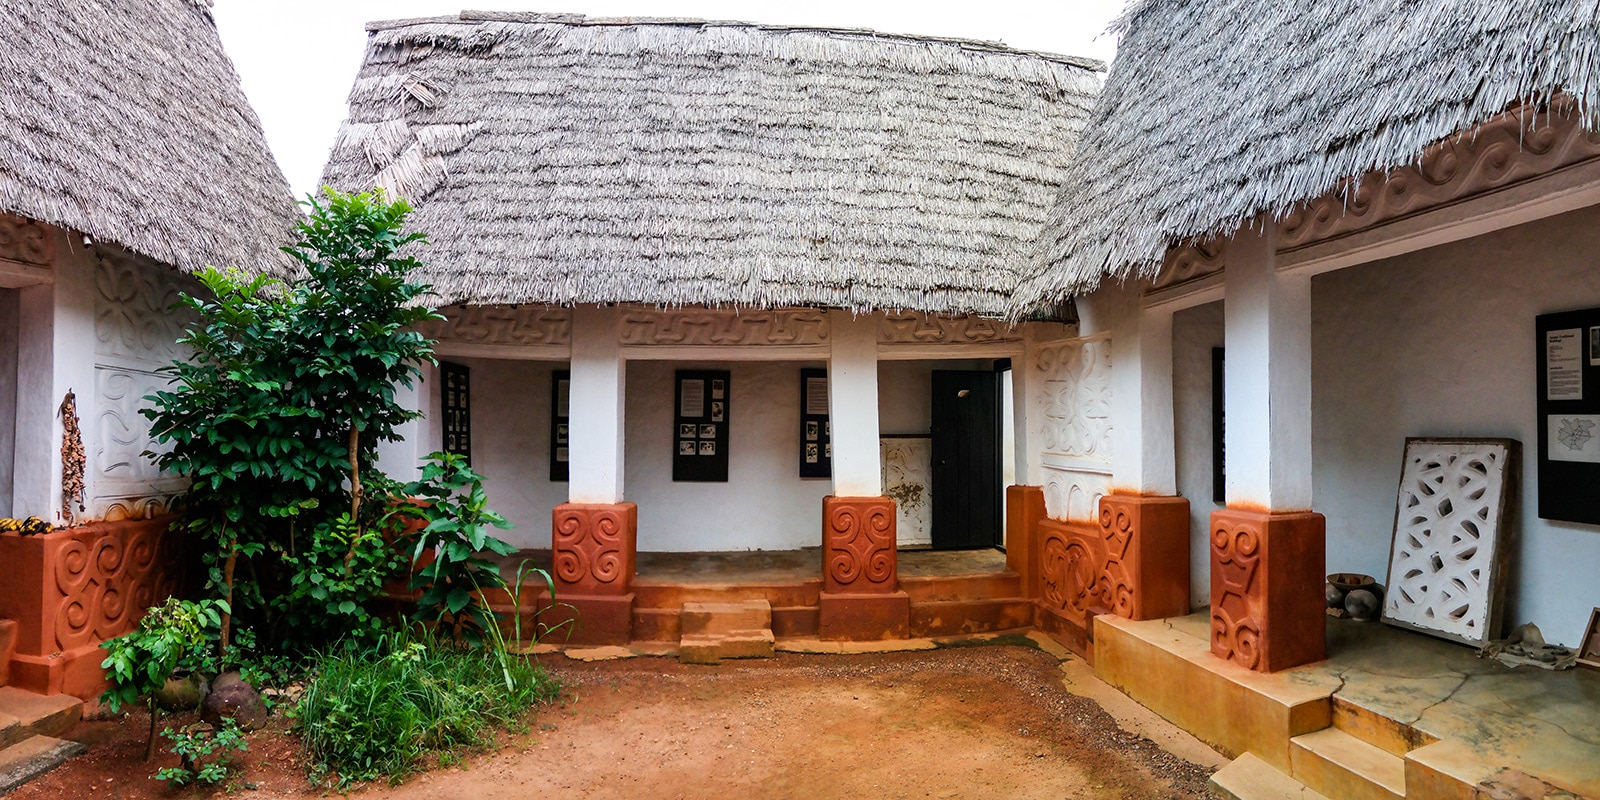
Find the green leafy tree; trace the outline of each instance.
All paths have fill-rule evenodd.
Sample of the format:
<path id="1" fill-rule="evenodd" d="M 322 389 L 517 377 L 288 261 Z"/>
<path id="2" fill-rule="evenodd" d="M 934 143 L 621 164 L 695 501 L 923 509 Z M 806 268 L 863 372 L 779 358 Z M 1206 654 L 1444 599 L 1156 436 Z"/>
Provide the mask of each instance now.
<path id="1" fill-rule="evenodd" d="M 150 732 L 147 744 L 146 761 L 153 757 L 159 711 L 154 694 L 179 670 L 197 671 L 204 667 L 229 606 L 220 601 L 191 602 L 170 597 L 163 605 L 150 609 L 135 630 L 102 643 L 101 647 L 109 652 L 101 664 L 110 685 L 100 699 L 115 713 L 142 698 L 147 700 L 150 717 Z"/>

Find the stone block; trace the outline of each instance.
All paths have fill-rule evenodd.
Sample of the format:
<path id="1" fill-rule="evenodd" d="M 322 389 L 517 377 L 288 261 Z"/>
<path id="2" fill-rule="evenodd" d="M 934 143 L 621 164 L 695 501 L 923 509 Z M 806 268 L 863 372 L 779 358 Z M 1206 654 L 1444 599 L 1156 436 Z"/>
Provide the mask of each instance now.
<path id="1" fill-rule="evenodd" d="M 1278 513 L 1226 508 L 1211 515 L 1211 640 L 1213 654 L 1255 671 L 1273 672 L 1326 659 L 1325 544 L 1325 520 L 1319 513 Z"/>
<path id="2" fill-rule="evenodd" d="M 540 621 L 553 626 L 570 619 L 573 624 L 548 635 L 549 642 L 588 645 L 624 645 L 630 643 L 632 636 L 633 608 L 634 595 L 630 593 L 619 596 L 610 595 L 592 596 L 558 596 L 559 602 Z"/>
<path id="3" fill-rule="evenodd" d="M 614 504 L 560 504 L 553 509 L 552 558 L 557 597 L 566 601 L 566 595 L 583 596 L 625 595 L 630 593 L 636 569 L 637 506 L 627 502 Z"/>
<path id="4" fill-rule="evenodd" d="M 723 659 L 756 658 L 769 658 L 774 655 L 775 639 L 771 630 L 755 630 L 733 631 L 718 634 L 686 635 L 679 644 L 679 659 L 686 663 L 714 664 Z"/>
<path id="5" fill-rule="evenodd" d="M 883 593 L 876 592 L 863 594 L 823 592 L 819 600 L 819 639 L 838 641 L 846 640 L 863 641 L 907 638 L 909 633 L 910 600 L 905 592 Z"/>
<path id="6" fill-rule="evenodd" d="M 1190 602 L 1190 582 L 1189 503 L 1182 497 L 1120 495 L 1105 495 L 1100 502 L 1099 526 L 1104 545 L 1104 564 L 1101 571 L 1106 603 L 1112 613 L 1134 620 L 1154 619 L 1187 615 Z"/>
<path id="7" fill-rule="evenodd" d="M 685 603 L 681 611 L 680 622 L 683 636 L 717 635 L 740 631 L 770 629 L 772 625 L 772 608 L 765 599 L 739 602 L 701 602 Z"/>
<path id="8" fill-rule="evenodd" d="M 875 593 L 891 594 L 899 591 L 897 575 L 896 507 L 893 499 L 886 497 L 846 497 L 826 496 L 824 500 L 822 551 L 824 582 L 824 592 L 855 595 Z"/>

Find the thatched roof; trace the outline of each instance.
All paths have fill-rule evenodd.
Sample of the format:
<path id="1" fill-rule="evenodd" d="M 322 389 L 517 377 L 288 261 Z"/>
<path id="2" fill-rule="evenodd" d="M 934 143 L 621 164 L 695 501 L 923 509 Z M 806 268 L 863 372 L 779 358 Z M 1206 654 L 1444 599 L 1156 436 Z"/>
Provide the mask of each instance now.
<path id="1" fill-rule="evenodd" d="M 412 222 L 431 239 L 419 253 L 442 304 L 639 302 L 659 305 L 816 306 L 1001 314 L 1006 310 L 1021 251 L 1038 236 L 1098 86 L 1099 61 L 1018 51 L 993 43 L 742 23 L 463 12 L 459 17 L 371 24 L 368 51 L 324 179 L 343 190 L 385 185 L 418 206 Z"/>
<path id="2" fill-rule="evenodd" d="M 1053 221 L 1017 298 L 1025 305 L 1091 288 L 1105 277 L 1153 276 L 1168 245 L 1229 233 L 1262 214 L 1280 217 L 1298 204 L 1339 188 L 1347 178 L 1416 163 L 1429 145 L 1481 124 L 1522 100 L 1545 101 L 1558 89 L 1572 96 L 1586 124 L 1593 129 L 1600 108 L 1600 17 L 1594 0 L 1143 0 L 1124 14 L 1117 56 L 1057 203 Z"/>
<path id="3" fill-rule="evenodd" d="M 103 239 L 150 258 L 194 272 L 207 264 L 260 268 L 286 266 L 289 260 L 279 251 L 299 213 L 215 29 L 207 0 L 5 0 L 0 9 L 0 209 Z"/>

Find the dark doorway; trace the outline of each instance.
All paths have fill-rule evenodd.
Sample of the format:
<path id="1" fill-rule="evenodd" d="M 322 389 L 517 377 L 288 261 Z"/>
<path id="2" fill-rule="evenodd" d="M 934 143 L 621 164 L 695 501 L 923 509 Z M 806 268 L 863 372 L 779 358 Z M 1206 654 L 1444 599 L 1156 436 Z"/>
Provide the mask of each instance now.
<path id="1" fill-rule="evenodd" d="M 992 547 L 1001 544 L 1001 443 L 1000 374 L 992 370 L 972 371 L 936 370 L 932 372 L 932 459 L 931 470 L 932 521 L 931 540 L 934 549 L 950 549 Z"/>

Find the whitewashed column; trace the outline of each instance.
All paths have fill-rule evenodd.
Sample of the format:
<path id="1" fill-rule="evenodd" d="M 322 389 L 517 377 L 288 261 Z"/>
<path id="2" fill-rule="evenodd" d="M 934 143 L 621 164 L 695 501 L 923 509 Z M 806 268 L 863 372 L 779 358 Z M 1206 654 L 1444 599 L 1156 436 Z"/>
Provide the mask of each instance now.
<path id="1" fill-rule="evenodd" d="M 1310 510 L 1312 502 L 1311 409 L 1311 305 L 1309 277 L 1279 274 L 1274 268 L 1275 234 L 1271 225 L 1264 234 L 1244 230 L 1229 244 L 1225 283 L 1225 394 L 1226 501 L 1229 507 L 1250 507 L 1277 512 Z"/>
<path id="2" fill-rule="evenodd" d="M 93 445 L 98 423 L 95 417 L 94 253 L 65 235 L 57 243 L 52 283 L 25 288 L 19 291 L 15 460 L 12 509 L 14 517 L 34 515 L 62 524 L 61 457 L 63 426 L 58 410 L 68 390 L 76 394 L 81 435 L 85 446 L 85 500 L 93 496 Z"/>
<path id="3" fill-rule="evenodd" d="M 570 421 L 569 502 L 581 504 L 615 504 L 623 501 L 624 454 L 625 364 L 619 345 L 620 313 L 616 308 L 578 307 L 573 309 L 569 397 Z"/>
<path id="4" fill-rule="evenodd" d="M 1079 329 L 1085 336 L 1107 331 L 1111 333 L 1112 463 L 1112 490 L 1119 492 L 1155 496 L 1176 495 L 1174 406 L 1173 393 L 1172 313 L 1168 310 L 1143 308 L 1136 286 L 1102 288 L 1083 306 L 1091 310 Z"/>
<path id="5" fill-rule="evenodd" d="M 429 455 L 444 448 L 437 423 L 442 414 L 438 396 L 438 367 L 434 364 L 424 364 L 421 375 L 414 379 L 412 387 L 396 386 L 395 393 L 396 402 L 408 410 L 421 412 L 422 416 L 404 423 L 395 429 L 401 438 L 397 441 L 380 441 L 377 446 L 378 465 L 388 477 L 401 481 L 415 480 L 420 474 L 422 462 Z"/>
<path id="6" fill-rule="evenodd" d="M 877 319 L 870 315 L 856 316 L 847 311 L 830 311 L 829 408 L 831 426 L 833 494 L 838 497 L 876 497 L 882 494 L 879 442 L 877 342 Z"/>

